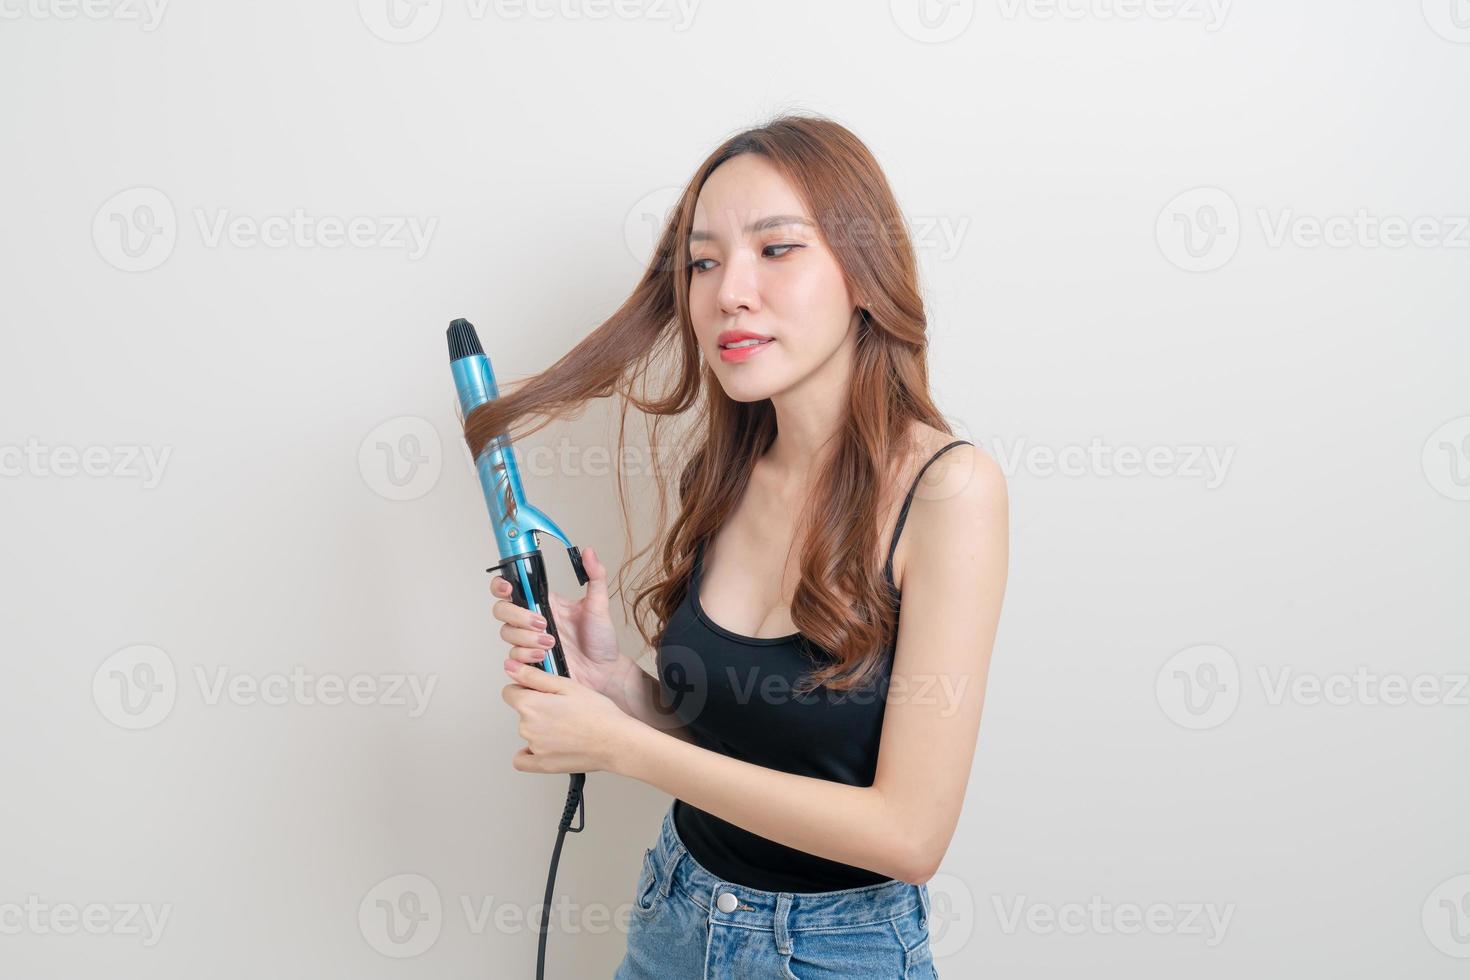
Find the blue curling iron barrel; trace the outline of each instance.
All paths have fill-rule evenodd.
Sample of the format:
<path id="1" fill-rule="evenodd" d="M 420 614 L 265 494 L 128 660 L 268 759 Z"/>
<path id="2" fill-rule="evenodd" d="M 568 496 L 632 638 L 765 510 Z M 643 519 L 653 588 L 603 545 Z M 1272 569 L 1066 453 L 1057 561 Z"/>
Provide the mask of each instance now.
<path id="1" fill-rule="evenodd" d="M 549 601 L 549 587 L 539 541 L 540 534 L 549 534 L 564 544 L 580 585 L 589 582 L 579 551 L 557 524 L 526 500 L 511 442 L 505 435 L 496 435 L 476 457 L 475 463 L 489 514 L 500 561 L 485 571 L 498 571 L 510 583 L 513 603 L 542 616 L 555 642 L 540 665 L 545 672 L 571 677 Z M 466 421 L 477 408 L 499 397 L 493 368 L 482 347 L 474 326 L 464 318 L 452 320 L 447 332 L 449 356 L 462 416 Z M 585 809 L 583 801 L 584 773 L 573 774 L 553 853 L 540 926 L 537 979 L 543 978 L 547 929 L 555 876 L 565 833 L 581 831 L 585 826 Z M 578 826 L 571 827 L 572 815 L 582 811 Z"/>

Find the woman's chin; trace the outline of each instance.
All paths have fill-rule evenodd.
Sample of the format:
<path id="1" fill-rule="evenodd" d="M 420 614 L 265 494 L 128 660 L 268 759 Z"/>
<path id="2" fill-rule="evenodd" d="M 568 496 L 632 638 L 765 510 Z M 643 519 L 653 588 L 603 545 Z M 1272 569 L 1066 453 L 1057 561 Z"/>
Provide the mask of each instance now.
<path id="1" fill-rule="evenodd" d="M 762 401 L 770 398 L 774 391 L 747 385 L 734 388 L 726 386 L 724 390 L 727 396 L 733 401 L 741 403 L 752 403 Z"/>

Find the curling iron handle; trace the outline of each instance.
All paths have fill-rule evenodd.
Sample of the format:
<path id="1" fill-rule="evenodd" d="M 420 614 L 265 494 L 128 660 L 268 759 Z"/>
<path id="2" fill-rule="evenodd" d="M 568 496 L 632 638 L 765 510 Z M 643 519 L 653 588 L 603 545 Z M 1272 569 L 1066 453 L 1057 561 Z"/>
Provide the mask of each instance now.
<path id="1" fill-rule="evenodd" d="M 558 628 L 550 606 L 548 581 L 545 572 L 544 559 L 540 551 L 536 550 L 504 560 L 497 565 L 487 568 L 487 572 L 499 572 L 511 586 L 510 601 L 543 617 L 547 622 L 546 632 L 554 639 L 554 644 L 546 653 L 540 666 L 544 671 L 566 677 L 570 676 Z M 586 584 L 588 580 L 578 549 L 572 546 L 568 551 L 580 584 Z"/>

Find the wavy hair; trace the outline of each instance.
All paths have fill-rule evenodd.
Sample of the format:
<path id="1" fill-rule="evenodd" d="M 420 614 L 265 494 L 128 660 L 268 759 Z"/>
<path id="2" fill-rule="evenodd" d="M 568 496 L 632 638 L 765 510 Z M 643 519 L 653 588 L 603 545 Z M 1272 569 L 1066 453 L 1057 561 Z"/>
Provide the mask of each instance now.
<path id="1" fill-rule="evenodd" d="M 789 610 L 817 670 L 797 686 L 800 691 L 863 688 L 874 679 L 884 653 L 897 639 L 897 593 L 882 577 L 885 541 L 879 524 L 891 507 L 915 421 L 953 433 L 929 395 L 926 320 L 912 244 L 891 188 L 870 150 L 844 126 L 817 115 L 787 113 L 728 138 L 699 166 L 670 214 L 640 281 L 620 308 L 550 367 L 507 388 L 464 420 L 465 439 L 475 457 L 497 434 L 520 440 L 555 420 L 576 417 L 589 399 L 620 397 L 619 460 L 624 459 L 629 403 L 652 419 L 650 441 L 658 504 L 655 537 L 618 570 L 615 593 L 625 598 L 624 578 L 629 566 L 657 547 L 657 552 L 635 579 L 631 618 L 646 644 L 657 649 L 672 614 L 683 600 L 699 542 L 710 539 L 741 499 L 756 461 L 776 437 L 776 414 L 770 399 L 744 403 L 729 398 L 698 351 L 689 308 L 689 237 L 699 193 L 712 171 L 737 154 L 759 154 L 776 167 L 806 204 L 855 297 L 862 297 L 847 411 L 818 474 L 792 540 L 801 542 L 800 579 Z M 659 425 L 672 417 L 687 425 L 668 465 L 659 459 Z M 628 523 L 628 494 L 621 465 L 617 476 L 628 554 L 634 550 Z M 677 469 L 677 516 L 670 524 L 666 473 Z"/>

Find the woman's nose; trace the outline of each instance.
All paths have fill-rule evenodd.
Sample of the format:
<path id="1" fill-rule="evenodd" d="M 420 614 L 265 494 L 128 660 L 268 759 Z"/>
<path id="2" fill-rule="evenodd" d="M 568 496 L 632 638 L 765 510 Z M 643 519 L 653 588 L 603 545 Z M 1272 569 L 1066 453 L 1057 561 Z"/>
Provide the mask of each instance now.
<path id="1" fill-rule="evenodd" d="M 752 263 L 745 261 L 732 259 L 724 268 L 719 291 L 719 301 L 722 311 L 727 314 L 733 314 L 741 310 L 753 311 L 759 309 L 759 297 L 758 278 Z"/>

